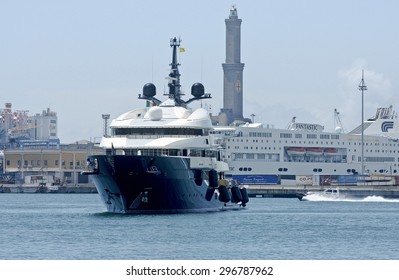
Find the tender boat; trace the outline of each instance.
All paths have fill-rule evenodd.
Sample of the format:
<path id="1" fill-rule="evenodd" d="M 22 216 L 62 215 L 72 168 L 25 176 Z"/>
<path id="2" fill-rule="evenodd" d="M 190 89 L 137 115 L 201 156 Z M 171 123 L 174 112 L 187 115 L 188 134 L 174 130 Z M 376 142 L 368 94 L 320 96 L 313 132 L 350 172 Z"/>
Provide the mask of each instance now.
<path id="1" fill-rule="evenodd" d="M 335 187 L 337 188 L 330 188 L 326 189 L 323 191 L 315 191 L 303 192 L 299 192 L 296 194 L 298 199 L 301 200 L 306 200 L 310 197 L 308 196 L 316 196 L 327 199 L 336 199 L 340 198 L 340 194 L 339 187 Z"/>

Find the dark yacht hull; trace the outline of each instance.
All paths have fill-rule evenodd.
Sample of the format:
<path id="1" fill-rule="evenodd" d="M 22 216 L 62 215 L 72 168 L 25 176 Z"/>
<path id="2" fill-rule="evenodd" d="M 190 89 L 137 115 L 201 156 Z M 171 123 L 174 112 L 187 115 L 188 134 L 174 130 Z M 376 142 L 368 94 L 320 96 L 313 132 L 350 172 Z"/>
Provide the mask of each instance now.
<path id="1" fill-rule="evenodd" d="M 217 192 L 214 193 L 209 202 L 206 198 L 206 194 L 209 187 L 206 181 L 195 177 L 195 171 L 189 168 L 189 159 L 177 157 L 145 156 L 110 155 L 102 155 L 98 156 L 90 156 L 89 159 L 92 163 L 96 161 L 96 167 L 94 171 L 89 173 L 106 207 L 108 212 L 133 214 L 172 213 L 198 212 L 217 211 L 229 209 L 239 209 L 242 205 L 234 203 L 227 204 L 219 200 Z"/>

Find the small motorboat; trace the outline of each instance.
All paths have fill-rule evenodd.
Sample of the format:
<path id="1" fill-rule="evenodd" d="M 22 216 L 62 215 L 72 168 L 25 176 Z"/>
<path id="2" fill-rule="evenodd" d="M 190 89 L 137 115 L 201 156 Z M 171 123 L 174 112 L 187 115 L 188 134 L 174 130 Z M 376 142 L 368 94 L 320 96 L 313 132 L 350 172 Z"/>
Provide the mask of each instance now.
<path id="1" fill-rule="evenodd" d="M 311 191 L 297 192 L 296 195 L 299 200 L 308 200 L 306 199 L 310 196 L 316 196 L 328 199 L 338 199 L 340 196 L 339 187 L 335 187 L 337 188 L 330 188 L 326 189 L 323 191 Z"/>

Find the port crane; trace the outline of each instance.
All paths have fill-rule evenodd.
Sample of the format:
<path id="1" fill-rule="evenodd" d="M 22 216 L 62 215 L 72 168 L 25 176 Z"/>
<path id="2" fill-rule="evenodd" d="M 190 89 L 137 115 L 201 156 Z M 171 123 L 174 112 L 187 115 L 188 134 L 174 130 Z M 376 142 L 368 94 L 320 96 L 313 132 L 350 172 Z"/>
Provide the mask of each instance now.
<path id="1" fill-rule="evenodd" d="M 336 108 L 334 110 L 334 122 L 335 130 L 336 132 L 345 133 L 345 132 L 340 116 L 340 114 Z"/>

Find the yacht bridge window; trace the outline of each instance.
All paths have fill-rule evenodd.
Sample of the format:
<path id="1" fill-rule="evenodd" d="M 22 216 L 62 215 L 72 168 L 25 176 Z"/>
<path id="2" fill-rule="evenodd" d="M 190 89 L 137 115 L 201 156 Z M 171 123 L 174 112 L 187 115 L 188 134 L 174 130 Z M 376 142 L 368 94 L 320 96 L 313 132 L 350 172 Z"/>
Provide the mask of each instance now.
<path id="1" fill-rule="evenodd" d="M 116 154 L 140 156 L 180 156 L 201 157 L 213 157 L 220 158 L 218 151 L 214 150 L 187 149 L 128 149 L 116 149 L 115 152 Z M 111 149 L 107 149 L 106 154 L 110 155 L 113 153 Z"/>
<path id="2" fill-rule="evenodd" d="M 112 135 L 115 136 L 138 135 L 158 135 L 184 135 L 201 136 L 208 135 L 208 130 L 199 129 L 195 128 L 171 128 L 165 127 L 147 128 L 149 127 L 141 128 L 126 128 L 121 127 L 117 128 L 112 128 Z"/>

